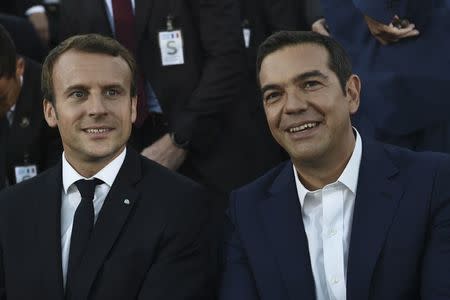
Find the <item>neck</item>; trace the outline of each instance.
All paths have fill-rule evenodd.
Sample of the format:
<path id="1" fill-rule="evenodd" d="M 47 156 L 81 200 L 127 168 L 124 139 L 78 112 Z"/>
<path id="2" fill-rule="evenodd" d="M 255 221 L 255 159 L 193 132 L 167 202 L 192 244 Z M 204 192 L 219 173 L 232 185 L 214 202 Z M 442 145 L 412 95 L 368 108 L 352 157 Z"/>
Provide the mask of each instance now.
<path id="1" fill-rule="evenodd" d="M 292 161 L 303 185 L 309 190 L 315 190 L 320 189 L 327 185 L 336 181 L 340 177 L 352 155 L 355 145 L 355 137 L 352 133 L 342 140 L 343 147 L 337 148 L 333 156 L 329 153 L 324 154 L 323 157 L 315 158 L 310 161 Z"/>
<path id="2" fill-rule="evenodd" d="M 96 174 L 116 158 L 122 153 L 125 148 L 125 146 L 113 156 L 101 159 L 95 158 L 88 159 L 84 160 L 79 160 L 71 158 L 65 151 L 64 155 L 69 164 L 82 176 L 86 178 L 90 178 Z"/>

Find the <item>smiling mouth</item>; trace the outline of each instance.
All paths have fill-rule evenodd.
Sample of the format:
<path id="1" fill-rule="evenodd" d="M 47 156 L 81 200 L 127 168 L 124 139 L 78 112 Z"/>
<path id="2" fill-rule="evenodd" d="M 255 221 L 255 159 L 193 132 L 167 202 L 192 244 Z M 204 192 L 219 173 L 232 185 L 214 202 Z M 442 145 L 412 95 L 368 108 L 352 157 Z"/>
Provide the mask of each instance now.
<path id="1" fill-rule="evenodd" d="M 90 134 L 97 134 L 110 132 L 113 129 L 107 128 L 87 128 L 89 129 L 84 129 L 83 131 Z"/>
<path id="2" fill-rule="evenodd" d="M 319 125 L 319 122 L 309 122 L 296 127 L 289 128 L 288 131 L 289 133 L 293 133 L 300 132 L 313 128 Z"/>

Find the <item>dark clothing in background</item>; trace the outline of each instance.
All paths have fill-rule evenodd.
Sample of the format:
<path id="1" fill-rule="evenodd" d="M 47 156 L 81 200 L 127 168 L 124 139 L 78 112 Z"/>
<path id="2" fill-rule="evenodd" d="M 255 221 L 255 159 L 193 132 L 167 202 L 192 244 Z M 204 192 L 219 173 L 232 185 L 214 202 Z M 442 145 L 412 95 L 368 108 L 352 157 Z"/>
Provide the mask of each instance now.
<path id="1" fill-rule="evenodd" d="M 40 5 L 42 1 L 38 0 L 2 0 L 0 3 L 0 12 L 2 13 L 19 16 L 25 16 L 25 12 L 31 7 L 36 5 Z"/>
<path id="2" fill-rule="evenodd" d="M 57 129 L 48 127 L 44 117 L 42 102 L 43 98 L 40 87 L 41 66 L 33 61 L 26 59 L 22 85 L 20 93 L 15 106 L 13 123 L 10 127 L 6 116 L 0 119 L 0 139 L 1 143 L 0 158 L 0 177 L 6 177 L 11 185 L 15 183 L 14 167 L 26 164 L 36 164 L 39 173 L 56 163 L 61 157 L 62 148 L 60 138 Z"/>
<path id="3" fill-rule="evenodd" d="M 332 36 L 344 46 L 352 59 L 355 73 L 361 77 L 363 85 L 360 109 L 355 119 L 356 124 L 361 132 L 375 137 L 380 140 L 417 150 L 428 150 L 450 152 L 450 142 L 449 117 L 450 73 L 446 70 L 450 69 L 450 43 L 448 37 L 450 25 L 450 10 L 442 0 L 421 1 L 417 0 L 387 1 L 351 0 L 321 0 L 325 16 Z M 381 45 L 371 34 L 364 19 L 364 14 L 386 24 L 390 23 L 395 14 L 412 22 L 420 32 L 419 36 L 402 40 L 386 46 Z"/>
<path id="4" fill-rule="evenodd" d="M 16 51 L 21 55 L 28 57 L 38 62 L 42 62 L 47 54 L 48 51 L 39 38 L 33 26 L 27 19 L 10 15 L 0 13 L 0 24 L 4 26 L 9 33 L 16 47 Z"/>

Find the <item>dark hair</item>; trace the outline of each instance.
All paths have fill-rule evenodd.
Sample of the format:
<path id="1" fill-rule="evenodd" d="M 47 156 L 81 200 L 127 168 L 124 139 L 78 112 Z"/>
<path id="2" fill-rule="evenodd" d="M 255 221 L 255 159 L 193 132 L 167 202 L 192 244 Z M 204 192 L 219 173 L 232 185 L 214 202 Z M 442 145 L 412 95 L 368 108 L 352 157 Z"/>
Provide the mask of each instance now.
<path id="1" fill-rule="evenodd" d="M 6 29 L 0 24 L 0 77 L 4 77 L 10 78 L 15 76 L 16 70 L 16 63 L 17 55 L 15 46 L 13 41 L 10 35 Z"/>
<path id="2" fill-rule="evenodd" d="M 70 50 L 74 50 L 87 53 L 104 54 L 116 57 L 120 57 L 124 59 L 130 68 L 132 76 L 130 91 L 132 97 L 136 95 L 136 83 L 135 79 L 136 71 L 136 64 L 132 54 L 123 46 L 117 41 L 111 38 L 96 34 L 86 34 L 73 36 L 63 41 L 49 53 L 44 62 L 42 69 L 42 83 L 41 87 L 45 99 L 54 104 L 53 75 L 53 71 L 54 65 L 59 57 L 64 53 Z"/>
<path id="3" fill-rule="evenodd" d="M 259 84 L 259 75 L 262 62 L 266 56 L 285 47 L 306 44 L 316 44 L 325 48 L 329 55 L 328 62 L 328 66 L 336 75 L 339 81 L 344 94 L 347 81 L 352 74 L 352 68 L 350 60 L 344 49 L 334 39 L 314 32 L 298 31 L 280 31 L 270 36 L 259 46 L 256 64 L 256 71 L 257 81 Z"/>

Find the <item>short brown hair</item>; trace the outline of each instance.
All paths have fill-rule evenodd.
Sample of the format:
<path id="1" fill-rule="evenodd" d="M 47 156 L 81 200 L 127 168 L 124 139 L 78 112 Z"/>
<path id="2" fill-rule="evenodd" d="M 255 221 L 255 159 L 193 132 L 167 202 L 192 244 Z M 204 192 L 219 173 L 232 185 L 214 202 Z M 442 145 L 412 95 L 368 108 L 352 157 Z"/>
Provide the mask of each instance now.
<path id="1" fill-rule="evenodd" d="M 62 54 L 70 50 L 74 50 L 87 53 L 105 54 L 115 57 L 120 57 L 124 59 L 130 68 L 132 76 L 130 89 L 130 93 L 132 97 L 136 96 L 136 82 L 135 78 L 136 74 L 136 64 L 132 54 L 127 49 L 114 39 L 97 34 L 86 34 L 73 36 L 63 41 L 50 52 L 44 62 L 42 69 L 42 79 L 41 88 L 45 99 L 54 104 L 53 73 L 54 64 Z"/>

